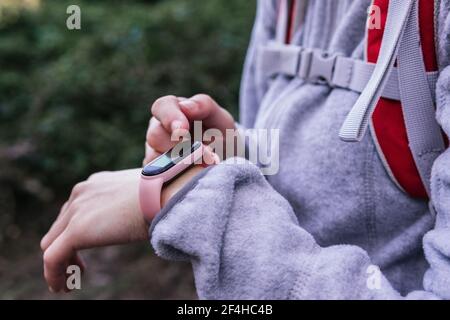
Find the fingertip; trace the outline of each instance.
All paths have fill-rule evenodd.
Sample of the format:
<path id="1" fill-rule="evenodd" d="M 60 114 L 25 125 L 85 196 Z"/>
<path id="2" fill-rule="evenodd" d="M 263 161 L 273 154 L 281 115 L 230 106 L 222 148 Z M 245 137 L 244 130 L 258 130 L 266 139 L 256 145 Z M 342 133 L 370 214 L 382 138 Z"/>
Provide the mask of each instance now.
<path id="1" fill-rule="evenodd" d="M 211 113 L 216 109 L 216 103 L 208 96 L 203 94 L 199 94 L 192 97 L 188 99 L 189 103 L 187 102 L 183 102 L 184 106 L 180 107 L 184 110 L 183 111 L 189 114 L 193 118 L 197 120 L 203 120 L 210 117 Z"/>
<path id="2" fill-rule="evenodd" d="M 41 240 L 40 243 L 40 247 L 42 251 L 45 251 L 47 249 L 48 245 L 48 240 L 47 240 L 48 238 L 46 234 Z"/>
<path id="3" fill-rule="evenodd" d="M 189 122 L 188 120 L 180 108 L 179 103 L 178 97 L 170 96 L 157 99 L 152 107 L 152 111 L 153 117 L 160 121 L 162 125 L 168 132 L 172 132 L 177 127 L 189 129 Z"/>
<path id="4" fill-rule="evenodd" d="M 171 131 L 174 132 L 175 130 L 182 129 L 183 125 L 183 122 L 179 120 L 174 120 L 173 122 L 172 120 L 171 127 Z"/>
<path id="5" fill-rule="evenodd" d="M 174 120 L 171 124 L 171 131 L 172 135 L 175 134 L 184 136 L 186 132 L 189 132 L 189 126 L 190 128 L 188 121 Z"/>
<path id="6" fill-rule="evenodd" d="M 46 249 L 43 255 L 44 271 L 44 276 L 46 280 L 49 287 L 53 292 L 57 292 L 61 291 L 64 287 L 65 283 L 65 267 L 70 258 L 72 254 L 72 246 L 68 243 L 68 239 L 63 233 Z"/>
<path id="7" fill-rule="evenodd" d="M 198 103 L 190 99 L 187 99 L 180 102 L 179 103 L 179 104 L 183 110 L 190 112 L 191 112 L 195 111 L 198 107 Z"/>

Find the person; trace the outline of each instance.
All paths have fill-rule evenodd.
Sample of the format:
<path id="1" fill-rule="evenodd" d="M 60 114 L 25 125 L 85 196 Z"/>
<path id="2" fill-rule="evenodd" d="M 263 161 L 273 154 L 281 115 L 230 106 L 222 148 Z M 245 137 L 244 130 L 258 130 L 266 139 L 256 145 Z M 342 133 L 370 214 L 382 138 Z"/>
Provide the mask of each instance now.
<path id="1" fill-rule="evenodd" d="M 139 209 L 138 194 L 139 169 L 97 173 L 75 187 L 54 224 L 42 240 L 45 279 L 53 292 L 65 288 L 65 267 L 70 264 L 83 264 L 78 254 L 81 249 L 150 240 L 158 255 L 170 260 L 189 260 L 192 264 L 198 297 L 206 299 L 450 299 L 450 151 L 445 151 L 434 161 L 431 176 L 431 196 L 435 217 L 427 201 L 413 197 L 395 183 L 380 156 L 373 138 L 368 133 L 357 145 L 340 141 L 337 133 L 359 96 L 358 92 L 306 81 L 295 76 L 278 75 L 270 78 L 264 77 L 257 62 L 257 48 L 276 37 L 278 0 L 259 0 L 255 23 L 244 69 L 240 106 L 240 123 L 236 125 L 230 114 L 207 95 L 199 94 L 187 99 L 167 95 L 154 102 L 147 137 L 146 163 L 174 145 L 170 136 L 178 130 L 188 130 L 192 121 L 200 119 L 205 127 L 224 131 L 238 128 L 276 128 L 280 130 L 280 161 L 278 174 L 264 177 L 257 166 L 249 162 L 234 166 L 233 158 L 225 159 L 222 164 L 206 168 L 195 166 L 163 188 L 162 208 L 149 228 Z M 321 49 L 355 59 L 364 60 L 367 10 L 372 1 L 306 1 L 302 27 L 292 33 L 292 44 Z M 437 118 L 445 133 L 450 135 L 450 69 L 448 65 L 450 3 L 445 0 L 436 3 L 437 48 L 439 75 L 436 91 Z"/>

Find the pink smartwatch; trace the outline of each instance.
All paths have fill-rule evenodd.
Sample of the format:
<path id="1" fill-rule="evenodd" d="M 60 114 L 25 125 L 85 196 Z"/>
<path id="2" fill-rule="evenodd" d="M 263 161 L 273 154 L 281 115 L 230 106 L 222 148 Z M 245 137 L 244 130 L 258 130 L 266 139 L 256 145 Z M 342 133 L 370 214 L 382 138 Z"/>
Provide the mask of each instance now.
<path id="1" fill-rule="evenodd" d="M 151 221 L 156 214 L 161 210 L 161 193 L 163 184 L 172 179 L 202 158 L 204 145 L 200 142 L 195 140 L 192 144 L 189 140 L 180 143 L 145 166 L 142 171 L 139 192 L 140 204 L 141 210 L 147 221 Z"/>

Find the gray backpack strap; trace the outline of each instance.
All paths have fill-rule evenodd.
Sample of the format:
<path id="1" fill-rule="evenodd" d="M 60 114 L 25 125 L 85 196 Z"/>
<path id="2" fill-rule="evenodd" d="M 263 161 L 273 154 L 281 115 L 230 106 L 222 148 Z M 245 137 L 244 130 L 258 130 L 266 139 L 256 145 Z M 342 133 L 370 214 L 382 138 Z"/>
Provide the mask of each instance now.
<path id="1" fill-rule="evenodd" d="M 366 131 L 375 107 L 382 93 L 382 91 L 389 77 L 390 71 L 393 67 L 401 39 L 410 13 L 413 6 L 414 0 L 389 0 L 389 6 L 385 29 L 379 56 L 376 66 L 367 85 L 357 101 L 349 113 L 340 131 L 339 136 L 342 140 L 350 142 L 360 141 L 363 137 Z"/>
<path id="2" fill-rule="evenodd" d="M 420 44 L 418 0 L 414 5 L 403 36 L 398 53 L 399 85 L 403 113 L 410 149 L 422 181 L 427 191 L 430 196 L 430 182 L 432 166 L 435 160 L 445 149 L 445 144 L 442 131 L 436 119 L 435 112 L 435 107 L 431 90 L 428 84 L 422 50 Z"/>
<path id="3" fill-rule="evenodd" d="M 258 55 L 257 62 L 258 69 L 260 70 L 265 77 L 271 77 L 280 74 L 291 76 L 296 76 L 300 60 L 302 48 L 298 46 L 280 44 L 277 42 L 270 42 L 269 44 L 258 49 L 257 54 Z"/>
<path id="4" fill-rule="evenodd" d="M 335 66 L 333 78 L 331 84 L 332 86 L 344 88 L 357 92 L 363 92 L 369 81 L 377 64 L 370 63 L 360 60 L 344 57 L 338 57 Z M 398 75 L 398 67 L 393 67 L 390 72 L 386 83 L 382 91 L 381 97 L 396 100 L 400 100 L 400 95 Z M 433 95 L 433 99 L 434 101 L 436 84 L 439 72 L 427 72 L 425 75 L 429 86 Z"/>
<path id="5" fill-rule="evenodd" d="M 360 93 L 363 92 L 369 82 L 376 65 L 376 64 L 353 58 L 333 55 L 321 50 L 304 48 L 300 46 L 280 44 L 275 42 L 271 42 L 268 44 L 258 48 L 257 59 L 258 70 L 260 70 L 265 77 L 272 77 L 281 74 L 286 76 L 297 77 L 301 78 L 310 83 L 323 84 L 339 88 L 346 89 Z M 400 100 L 400 93 L 398 77 L 398 68 L 393 67 L 389 73 L 388 78 L 381 95 L 382 97 L 395 100 Z M 428 72 L 425 76 L 428 82 L 434 101 L 434 96 L 438 72 Z"/>

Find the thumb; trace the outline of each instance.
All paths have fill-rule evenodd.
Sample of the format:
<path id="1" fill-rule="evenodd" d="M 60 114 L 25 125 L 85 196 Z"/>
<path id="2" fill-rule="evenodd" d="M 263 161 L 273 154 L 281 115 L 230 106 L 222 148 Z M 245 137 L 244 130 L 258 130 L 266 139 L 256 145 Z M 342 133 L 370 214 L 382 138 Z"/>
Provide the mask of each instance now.
<path id="1" fill-rule="evenodd" d="M 209 96 L 204 94 L 199 94 L 187 99 L 183 100 L 178 103 L 182 111 L 190 121 L 201 120 L 206 128 L 215 128 L 225 133 L 225 130 L 235 128 L 234 120 L 230 113 L 218 105 L 216 101 Z"/>

